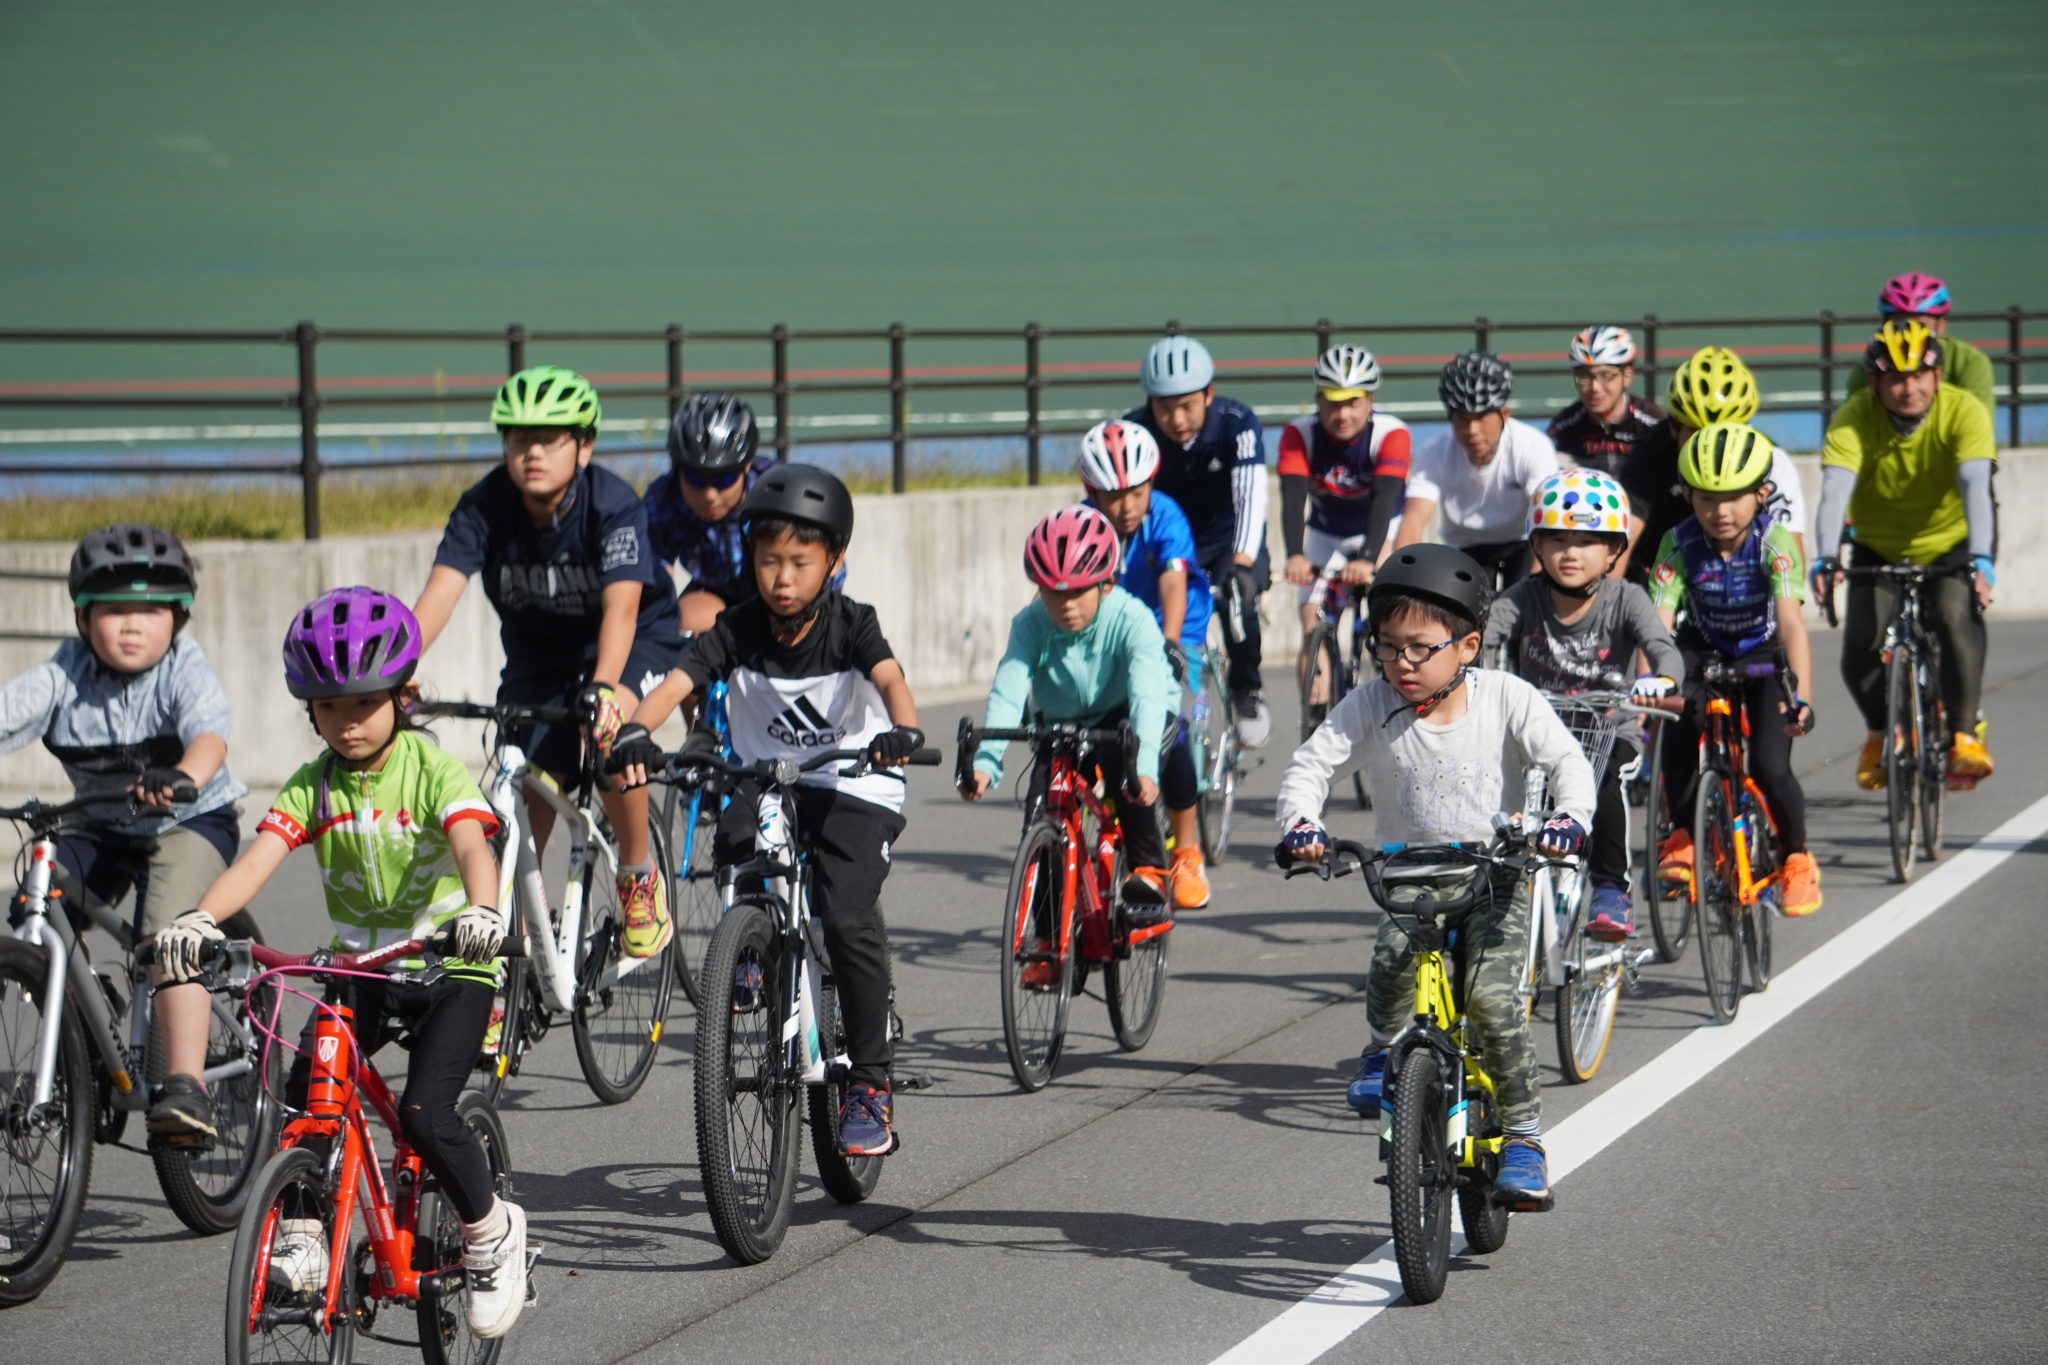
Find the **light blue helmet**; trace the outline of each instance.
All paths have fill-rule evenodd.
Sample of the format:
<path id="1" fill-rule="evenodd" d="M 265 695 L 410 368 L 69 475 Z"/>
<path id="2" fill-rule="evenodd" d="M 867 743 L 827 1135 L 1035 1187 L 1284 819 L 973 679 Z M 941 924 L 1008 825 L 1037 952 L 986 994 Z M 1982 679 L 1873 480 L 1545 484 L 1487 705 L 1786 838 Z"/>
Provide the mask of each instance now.
<path id="1" fill-rule="evenodd" d="M 1165 337 L 1154 343 L 1145 356 L 1141 377 L 1142 390 L 1149 397 L 1173 397 L 1194 393 L 1208 388 L 1213 383 L 1215 371 L 1214 361 L 1208 349 L 1194 337 L 1178 334 Z"/>

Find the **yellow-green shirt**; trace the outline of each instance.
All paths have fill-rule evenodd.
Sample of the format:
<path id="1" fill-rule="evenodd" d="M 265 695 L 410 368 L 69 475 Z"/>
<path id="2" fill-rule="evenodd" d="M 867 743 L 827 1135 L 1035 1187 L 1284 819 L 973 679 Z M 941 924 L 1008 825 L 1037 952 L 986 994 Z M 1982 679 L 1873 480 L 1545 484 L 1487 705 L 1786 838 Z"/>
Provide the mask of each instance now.
<path id="1" fill-rule="evenodd" d="M 1965 540 L 1968 528 L 1956 470 L 1965 461 L 1995 458 L 1995 441 L 1989 412 L 1965 390 L 1942 383 L 1924 420 L 1910 435 L 1900 435 L 1870 389 L 1855 393 L 1837 410 L 1827 429 L 1822 456 L 1823 465 L 1850 469 L 1858 478 L 1847 509 L 1858 541 L 1893 562 L 1929 563 Z"/>

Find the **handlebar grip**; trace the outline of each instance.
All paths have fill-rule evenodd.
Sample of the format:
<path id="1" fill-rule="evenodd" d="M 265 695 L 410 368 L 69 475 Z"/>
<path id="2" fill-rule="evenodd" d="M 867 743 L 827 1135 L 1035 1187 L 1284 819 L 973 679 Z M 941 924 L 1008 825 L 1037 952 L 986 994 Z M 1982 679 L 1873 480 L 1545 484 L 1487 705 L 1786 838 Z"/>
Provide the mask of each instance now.
<path id="1" fill-rule="evenodd" d="M 940 766 L 943 762 L 943 751 L 936 747 L 925 747 L 915 751 L 904 761 L 908 766 Z"/>
<path id="2" fill-rule="evenodd" d="M 1760 679 L 1774 677 L 1781 671 L 1780 665 L 1775 661 L 1752 662 L 1744 666 L 1745 675 L 1753 679 Z"/>

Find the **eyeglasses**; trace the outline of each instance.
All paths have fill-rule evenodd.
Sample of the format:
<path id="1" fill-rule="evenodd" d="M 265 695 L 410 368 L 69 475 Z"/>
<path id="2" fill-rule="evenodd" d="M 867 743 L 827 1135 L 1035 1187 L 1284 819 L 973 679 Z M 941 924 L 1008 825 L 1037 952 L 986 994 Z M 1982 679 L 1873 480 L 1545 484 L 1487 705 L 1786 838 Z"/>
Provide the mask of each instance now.
<path id="1" fill-rule="evenodd" d="M 731 488 L 745 476 L 744 468 L 709 473 L 682 468 L 677 472 L 683 483 L 693 489 L 723 491 Z"/>
<path id="2" fill-rule="evenodd" d="M 1594 383 L 1613 383 L 1624 379 L 1623 370 L 1611 367 L 1577 367 L 1572 372 L 1572 378 L 1575 385 L 1584 386 Z"/>
<path id="3" fill-rule="evenodd" d="M 1458 641 L 1454 637 L 1433 645 L 1415 644 L 1402 647 L 1374 641 L 1371 647 L 1372 656 L 1381 664 L 1390 664 L 1398 658 L 1412 666 L 1418 666 Z"/>

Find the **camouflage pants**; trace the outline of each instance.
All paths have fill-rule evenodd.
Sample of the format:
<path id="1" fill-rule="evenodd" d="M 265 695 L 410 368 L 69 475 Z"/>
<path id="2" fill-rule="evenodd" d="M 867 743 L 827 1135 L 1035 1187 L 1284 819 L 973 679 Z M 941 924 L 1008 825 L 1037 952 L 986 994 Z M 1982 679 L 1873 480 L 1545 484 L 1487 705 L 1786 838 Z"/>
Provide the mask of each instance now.
<path id="1" fill-rule="evenodd" d="M 1494 882 L 1494 899 L 1471 908 L 1457 925 L 1465 959 L 1464 998 L 1485 1068 L 1497 1085 L 1503 1125 L 1511 1129 L 1540 1120 L 1540 1094 L 1535 1051 L 1520 990 L 1527 940 L 1530 906 L 1526 879 L 1512 877 Z M 1368 1020 L 1376 1038 L 1387 1038 L 1411 1022 L 1415 1014 L 1413 955 L 1406 932 L 1390 917 L 1381 920 L 1366 989 Z"/>

